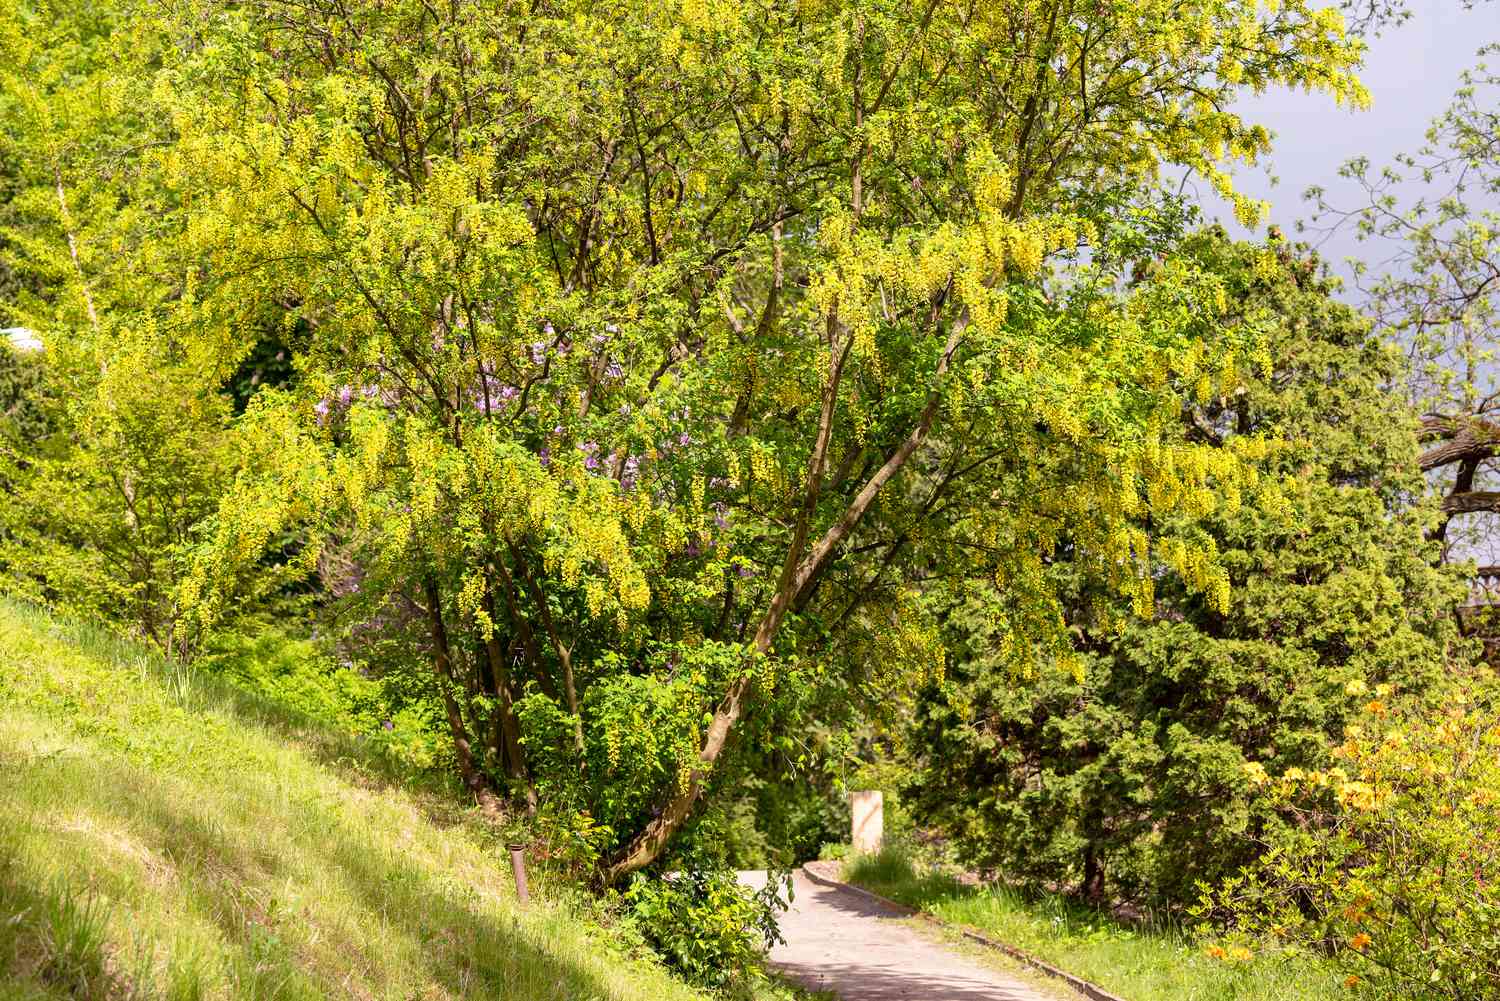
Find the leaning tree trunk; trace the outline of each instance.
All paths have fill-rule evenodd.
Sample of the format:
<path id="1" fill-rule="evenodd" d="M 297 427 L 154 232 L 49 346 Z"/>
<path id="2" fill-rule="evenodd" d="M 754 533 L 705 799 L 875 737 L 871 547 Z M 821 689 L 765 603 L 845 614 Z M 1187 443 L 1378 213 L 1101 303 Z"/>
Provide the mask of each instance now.
<path id="1" fill-rule="evenodd" d="M 754 656 L 764 656 L 770 650 L 788 609 L 820 574 L 844 540 L 853 532 L 881 489 L 899 472 L 929 434 L 940 405 L 940 389 L 934 388 L 914 428 L 860 490 L 837 521 L 825 533 L 803 559 L 802 549 L 820 488 L 844 352 L 831 351 L 829 388 L 825 390 L 818 438 L 809 464 L 808 495 L 773 598 L 759 626 L 753 642 Z M 692 811 L 715 764 L 726 747 L 732 730 L 744 710 L 753 687 L 753 675 L 748 671 L 731 685 L 712 719 L 687 783 L 674 791 L 658 813 L 616 856 L 603 873 L 603 881 L 610 885 L 653 862 Z M 963 336 L 965 322 L 955 322 L 934 376 L 939 387 Z"/>

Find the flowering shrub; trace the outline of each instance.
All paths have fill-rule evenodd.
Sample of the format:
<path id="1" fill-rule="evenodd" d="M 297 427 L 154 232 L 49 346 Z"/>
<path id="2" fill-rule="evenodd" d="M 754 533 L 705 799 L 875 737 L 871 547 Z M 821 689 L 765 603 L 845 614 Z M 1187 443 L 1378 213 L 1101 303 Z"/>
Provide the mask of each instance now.
<path id="1" fill-rule="evenodd" d="M 1294 813 L 1298 823 L 1275 835 L 1263 860 L 1205 896 L 1200 910 L 1230 917 L 1245 941 L 1213 947 L 1226 957 L 1243 952 L 1250 936 L 1264 936 L 1326 952 L 1346 976 L 1345 983 L 1357 996 L 1373 998 L 1442 998 L 1467 1001 L 1500 998 L 1500 725 L 1491 701 L 1460 694 L 1443 706 L 1397 715 L 1388 707 L 1391 691 L 1380 685 L 1366 705 L 1363 725 L 1350 726 L 1335 754 L 1336 766 L 1324 771 L 1290 769 L 1275 777 L 1254 765 L 1246 766 L 1249 777 Z"/>

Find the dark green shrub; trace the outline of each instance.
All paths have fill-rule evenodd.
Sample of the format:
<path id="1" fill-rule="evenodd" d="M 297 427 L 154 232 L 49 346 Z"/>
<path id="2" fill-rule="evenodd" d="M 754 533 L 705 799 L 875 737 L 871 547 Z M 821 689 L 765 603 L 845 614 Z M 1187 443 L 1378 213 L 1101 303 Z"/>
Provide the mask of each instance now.
<path id="1" fill-rule="evenodd" d="M 45 407 L 43 381 L 43 356 L 39 353 L 24 353 L 17 350 L 6 335 L 0 333 L 0 449 L 34 444 L 51 432 L 53 422 Z"/>

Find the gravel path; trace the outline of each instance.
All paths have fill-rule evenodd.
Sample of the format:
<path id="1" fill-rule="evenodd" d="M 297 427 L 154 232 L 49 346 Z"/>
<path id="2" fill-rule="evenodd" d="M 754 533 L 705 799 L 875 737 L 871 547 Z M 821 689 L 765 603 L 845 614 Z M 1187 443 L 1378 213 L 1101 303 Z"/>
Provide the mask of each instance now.
<path id="1" fill-rule="evenodd" d="M 1045 993 L 1028 983 L 968 960 L 903 922 L 904 915 L 845 888 L 818 884 L 798 870 L 794 876 L 792 907 L 780 917 L 780 927 L 786 943 L 771 950 L 770 963 L 796 982 L 813 989 L 834 991 L 843 1001 L 1057 1001 L 1059 995 Z M 743 873 L 741 878 L 746 884 L 764 886 L 765 873 Z"/>

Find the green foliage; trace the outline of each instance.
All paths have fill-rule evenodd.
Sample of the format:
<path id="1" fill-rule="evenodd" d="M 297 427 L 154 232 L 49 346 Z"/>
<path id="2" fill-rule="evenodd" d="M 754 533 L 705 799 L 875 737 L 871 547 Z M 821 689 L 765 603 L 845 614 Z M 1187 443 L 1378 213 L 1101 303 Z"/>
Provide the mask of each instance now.
<path id="1" fill-rule="evenodd" d="M 15 348 L 6 337 L 0 337 L 0 471 L 17 460 L 17 453 L 45 437 L 51 428 L 43 397 L 43 357 L 37 352 L 23 353 Z M 0 478 L 0 490 L 7 482 Z"/>
<path id="2" fill-rule="evenodd" d="M 844 861 L 852 855 L 852 846 L 846 842 L 826 842 L 820 848 L 818 860 L 829 861 Z"/>
<path id="3" fill-rule="evenodd" d="M 1255 774 L 1272 798 L 1300 821 L 1272 833 L 1265 858 L 1204 896 L 1203 911 L 1236 921 L 1240 931 L 1326 951 L 1344 974 L 1352 996 L 1385 999 L 1427 998 L 1480 1001 L 1500 997 L 1500 729 L 1496 724 L 1492 679 L 1480 678 L 1445 705 L 1410 705 L 1391 715 L 1392 692 L 1374 691 L 1360 726 L 1350 725 L 1329 769 Z"/>
<path id="4" fill-rule="evenodd" d="M 768 869 L 790 867 L 818 858 L 823 844 L 848 834 L 850 820 L 846 796 L 835 776 L 809 768 L 778 773 L 773 755 L 765 759 L 744 761 L 722 784 L 726 787 L 707 808 L 707 812 L 722 814 L 723 821 L 714 825 L 714 835 L 723 844 L 725 862 L 739 869 Z"/>
<path id="5" fill-rule="evenodd" d="M 1213 550 L 1232 582 L 1229 604 L 1221 610 L 1163 578 L 1152 620 L 1138 622 L 1076 578 L 1066 551 L 1051 569 L 1069 594 L 1084 670 L 1075 676 L 1053 666 L 1020 680 L 994 652 L 1000 640 L 992 623 L 1010 594 L 984 590 L 953 602 L 946 612 L 957 661 L 921 706 L 913 745 L 921 766 L 911 785 L 927 817 L 952 829 L 964 858 L 1035 886 L 1062 886 L 1097 900 L 1177 907 L 1196 898 L 1195 883 L 1234 872 L 1286 818 L 1246 777 L 1248 762 L 1274 769 L 1321 766 L 1360 700 L 1351 686 L 1392 682 L 1413 693 L 1441 689 L 1449 666 L 1468 651 L 1455 629 L 1453 609 L 1465 594 L 1461 573 L 1431 567 L 1436 547 L 1423 536 L 1435 517 L 1416 465 L 1415 423 L 1391 387 L 1400 381 L 1397 359 L 1352 311 L 1333 300 L 1315 262 L 1280 244 L 1256 248 L 1205 235 L 1187 248 L 1206 267 L 1222 275 L 1237 310 L 1275 319 L 1266 347 L 1272 364 L 1232 394 L 1186 405 L 1181 424 L 1188 438 L 1229 442 L 1244 435 L 1273 434 L 1282 442 L 1259 466 L 1262 476 L 1286 483 L 1282 510 L 1248 498 L 1204 518 Z"/>
<path id="6" fill-rule="evenodd" d="M 713 667 L 739 664 L 734 648 L 711 645 L 679 652 L 691 659 L 640 676 L 614 667 L 618 656 L 606 653 L 601 659 L 602 676 L 587 688 L 582 707 L 584 754 L 580 757 L 572 741 L 576 719 L 545 695 L 535 691 L 518 703 L 517 710 L 536 783 L 552 810 L 568 809 L 588 815 L 599 828 L 602 849 L 613 841 L 618 831 L 637 825 L 641 814 L 651 810 L 654 794 L 662 785 L 680 782 L 696 754 L 704 703 L 723 682 L 709 676 Z"/>
<path id="7" fill-rule="evenodd" d="M 218 674 L 247 691 L 364 743 L 374 755 L 387 757 L 393 765 L 417 775 L 448 764 L 449 745 L 440 707 L 432 696 L 411 698 L 392 677 L 371 678 L 354 665 L 338 664 L 321 645 L 311 640 L 291 638 L 270 628 L 252 637 L 236 633 L 223 636 L 203 659 L 203 669 Z"/>
<path id="8" fill-rule="evenodd" d="M 10 174 L 0 204 L 0 248 L 13 283 L 3 309 L 9 319 L 41 332 L 47 348 L 39 386 L 33 378 L 31 431 L 18 442 L 0 433 L 0 475 L 8 495 L 0 516 L 0 581 L 6 589 L 82 615 L 125 625 L 174 655 L 191 656 L 214 622 L 190 611 L 181 590 L 203 522 L 216 508 L 234 468 L 228 401 L 219 391 L 227 373 L 225 351 L 184 337 L 170 322 L 171 304 L 192 300 L 192 280 L 160 231 L 181 209 L 153 165 L 127 152 L 158 146 L 171 127 L 152 107 L 150 74 L 160 67 L 160 40 L 123 4 L 8 3 L 0 20 L 0 108 L 4 109 L 3 145 Z M 217 583 L 237 600 L 276 591 L 281 577 L 260 568 Z"/>
<path id="9" fill-rule="evenodd" d="M 284 336 L 280 330 L 259 340 L 226 381 L 225 390 L 232 400 L 235 414 L 242 414 L 255 394 L 267 387 L 282 387 L 294 382 L 293 351 L 289 344 L 298 340 L 293 330 L 290 336 Z"/>
<path id="10" fill-rule="evenodd" d="M 636 829 L 648 818 L 661 788 L 684 784 L 698 754 L 706 707 L 746 662 L 745 650 L 735 644 L 708 643 L 670 647 L 658 654 L 646 673 L 634 674 L 608 652 L 592 667 L 600 675 L 589 683 L 580 709 L 585 753 L 579 756 L 572 740 L 575 720 L 554 700 L 535 690 L 516 704 L 522 736 L 545 816 L 539 829 L 556 833 L 555 851 L 574 862 L 595 861 L 618 841 L 620 832 Z M 809 759 L 793 776 L 780 772 L 787 754 L 772 750 L 743 755 L 716 775 L 713 801 L 686 833 L 685 845 L 697 845 L 718 863 L 744 869 L 775 867 L 812 857 L 822 839 L 847 825 L 847 817 L 828 804 L 834 795 Z M 793 684 L 794 677 L 764 679 L 759 712 L 783 715 L 776 729 L 791 729 L 809 693 Z"/>
<path id="11" fill-rule="evenodd" d="M 762 961 L 765 949 L 783 940 L 777 931 L 776 914 L 790 903 L 791 874 L 772 872 L 765 886 L 755 890 L 740 884 L 731 868 L 691 866 L 659 877 L 636 873 L 623 896 L 629 919 L 659 953 L 692 982 L 714 987 L 744 987 L 765 975 Z"/>
<path id="12" fill-rule="evenodd" d="M 151 350 L 115 353 L 107 370 L 86 378 L 86 396 L 73 398 L 54 412 L 58 430 L 14 462 L 7 505 L 0 515 L 0 569 L 7 589 L 89 617 L 120 622 L 174 654 L 190 654 L 204 638 L 198 621 L 189 621 L 177 589 L 190 567 L 197 526 L 214 511 L 232 460 L 225 400 L 182 373 L 159 366 Z M 54 399 L 82 387 L 68 372 L 55 372 Z"/>

